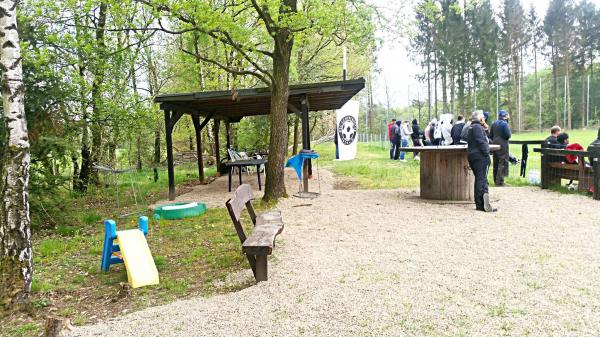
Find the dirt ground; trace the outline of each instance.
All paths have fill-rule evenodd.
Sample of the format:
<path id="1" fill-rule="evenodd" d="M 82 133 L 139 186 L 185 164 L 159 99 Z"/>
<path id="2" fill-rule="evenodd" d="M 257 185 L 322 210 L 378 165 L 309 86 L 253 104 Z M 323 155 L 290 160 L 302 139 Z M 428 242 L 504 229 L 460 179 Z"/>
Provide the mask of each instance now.
<path id="1" fill-rule="evenodd" d="M 316 199 L 287 198 L 279 203 L 286 226 L 270 259 L 269 281 L 236 292 L 181 301 L 140 311 L 94 325 L 75 328 L 69 336 L 103 336 L 108 334 L 126 336 L 483 336 L 597 336 L 600 325 L 600 204 L 588 197 L 543 191 L 538 188 L 491 188 L 492 198 L 499 209 L 497 213 L 476 212 L 473 205 L 462 203 L 431 203 L 418 198 L 415 190 L 352 190 L 353 183 L 336 180 L 329 171 L 321 170 L 322 195 Z M 211 207 L 222 207 L 228 195 L 223 193 L 210 196 L 211 189 L 226 190 L 226 178 L 211 185 L 198 187 L 188 197 L 204 201 Z M 233 280 L 251 277 L 249 272 L 232 276 Z"/>

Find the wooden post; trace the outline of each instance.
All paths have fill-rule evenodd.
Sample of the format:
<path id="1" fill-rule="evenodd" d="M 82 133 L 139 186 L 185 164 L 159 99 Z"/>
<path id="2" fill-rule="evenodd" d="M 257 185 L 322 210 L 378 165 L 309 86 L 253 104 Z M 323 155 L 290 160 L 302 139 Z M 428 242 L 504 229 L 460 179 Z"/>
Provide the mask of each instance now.
<path id="1" fill-rule="evenodd" d="M 214 120 L 213 128 L 214 144 L 215 160 L 217 171 L 217 176 L 219 176 L 219 170 L 221 162 L 220 155 L 220 149 L 219 134 L 220 122 L 219 118 Z"/>
<path id="2" fill-rule="evenodd" d="M 585 192 L 589 187 L 585 182 L 585 174 L 586 164 L 583 156 L 579 154 L 578 159 L 578 182 L 579 180 L 578 187 L 578 192 Z"/>
<path id="3" fill-rule="evenodd" d="M 544 189 L 548 189 L 549 187 L 549 155 L 543 152 L 541 152 L 541 188 Z"/>
<path id="4" fill-rule="evenodd" d="M 256 279 L 257 282 L 266 281 L 268 280 L 267 255 L 257 255 L 255 256 L 256 262 L 256 271 L 255 275 Z"/>
<path id="5" fill-rule="evenodd" d="M 231 147 L 231 123 L 227 121 L 226 123 L 225 121 L 226 133 L 226 145 L 227 149 L 230 149 Z"/>
<path id="6" fill-rule="evenodd" d="M 166 131 L 165 134 L 166 142 L 168 174 L 169 194 L 169 200 L 175 200 L 175 192 L 174 169 L 173 150 L 172 135 L 171 112 L 172 111 L 164 111 L 165 117 L 165 127 Z"/>
<path id="7" fill-rule="evenodd" d="M 308 100 L 305 95 L 301 102 L 301 108 L 302 116 L 301 114 L 302 126 L 302 141 L 303 149 L 310 150 L 310 144 L 309 113 L 309 109 Z M 310 165 L 310 159 L 305 159 L 303 166 L 303 186 L 304 192 L 308 192 L 308 178 L 311 173 L 309 169 Z"/>
<path id="8" fill-rule="evenodd" d="M 192 119 L 195 131 L 196 142 L 197 154 L 197 160 L 199 176 L 199 180 L 203 183 L 205 179 L 204 172 L 203 154 L 202 147 L 201 127 L 200 124 L 199 115 L 193 114 Z"/>
<path id="9" fill-rule="evenodd" d="M 596 158 L 593 158 L 592 166 L 593 172 L 593 198 L 596 200 L 600 200 L 600 158 L 598 157 L 594 157 Z"/>

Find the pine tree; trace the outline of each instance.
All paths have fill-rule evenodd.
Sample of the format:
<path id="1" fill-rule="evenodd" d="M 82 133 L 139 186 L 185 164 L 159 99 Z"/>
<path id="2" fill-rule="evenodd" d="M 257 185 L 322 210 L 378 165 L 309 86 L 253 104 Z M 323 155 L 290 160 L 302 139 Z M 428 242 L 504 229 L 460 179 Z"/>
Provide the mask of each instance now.
<path id="1" fill-rule="evenodd" d="M 520 0 L 505 0 L 503 3 L 503 11 L 501 16 L 502 28 L 503 54 L 503 64 L 506 68 L 510 84 L 510 88 L 507 105 L 510 112 L 517 110 L 517 130 L 522 131 L 523 114 L 520 108 L 521 95 L 520 84 L 522 81 L 522 57 L 523 49 L 527 41 L 526 26 L 526 20 Z"/>

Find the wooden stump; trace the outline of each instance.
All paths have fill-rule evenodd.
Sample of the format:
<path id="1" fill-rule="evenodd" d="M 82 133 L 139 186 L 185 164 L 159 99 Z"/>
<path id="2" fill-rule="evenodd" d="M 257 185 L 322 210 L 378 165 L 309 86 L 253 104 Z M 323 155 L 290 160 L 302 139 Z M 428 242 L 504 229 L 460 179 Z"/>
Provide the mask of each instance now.
<path id="1" fill-rule="evenodd" d="M 420 196 L 425 199 L 457 201 L 474 201 L 473 191 L 474 181 L 474 176 L 469 166 L 467 152 L 465 151 L 423 151 L 420 156 L 421 160 L 420 165 Z"/>
<path id="2" fill-rule="evenodd" d="M 43 336 L 50 337 L 61 337 L 65 336 L 67 331 L 71 328 L 70 320 L 65 318 L 61 318 L 50 316 L 46 319 L 45 328 L 45 335 Z"/>

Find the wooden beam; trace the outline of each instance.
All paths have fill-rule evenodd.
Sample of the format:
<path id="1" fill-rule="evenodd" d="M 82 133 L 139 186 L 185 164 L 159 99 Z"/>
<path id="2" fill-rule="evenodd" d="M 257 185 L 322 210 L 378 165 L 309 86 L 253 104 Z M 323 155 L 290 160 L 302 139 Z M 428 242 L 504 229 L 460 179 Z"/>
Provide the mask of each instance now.
<path id="1" fill-rule="evenodd" d="M 213 130 L 214 141 L 214 145 L 215 159 L 217 167 L 217 176 L 219 175 L 220 159 L 220 147 L 219 136 L 220 120 L 218 119 L 214 119 Z"/>
<path id="2" fill-rule="evenodd" d="M 169 200 L 175 200 L 175 192 L 174 169 L 173 151 L 172 136 L 172 126 L 171 111 L 167 110 L 164 111 L 165 121 L 165 127 L 166 131 L 165 134 L 166 142 L 168 174 L 169 194 Z"/>
<path id="3" fill-rule="evenodd" d="M 172 112 L 171 121 L 171 130 L 173 130 L 176 124 L 181 118 L 184 114 L 185 113 L 181 112 L 174 111 Z"/>
<path id="4" fill-rule="evenodd" d="M 195 131 L 196 142 L 197 154 L 197 159 L 199 178 L 200 182 L 204 182 L 205 178 L 204 173 L 204 166 L 203 159 L 202 142 L 201 131 L 203 127 L 200 123 L 199 117 L 197 114 L 191 115 Z M 204 126 L 209 119 L 209 118 L 207 118 L 202 122 Z"/>
<path id="5" fill-rule="evenodd" d="M 298 115 L 298 117 L 301 117 L 302 115 L 302 110 L 298 108 L 290 102 L 288 102 L 288 111 L 290 111 Z"/>
<path id="6" fill-rule="evenodd" d="M 201 132 L 206 125 L 207 125 L 210 120 L 214 115 L 214 113 L 209 113 L 205 118 L 200 126 L 199 127 Z"/>

